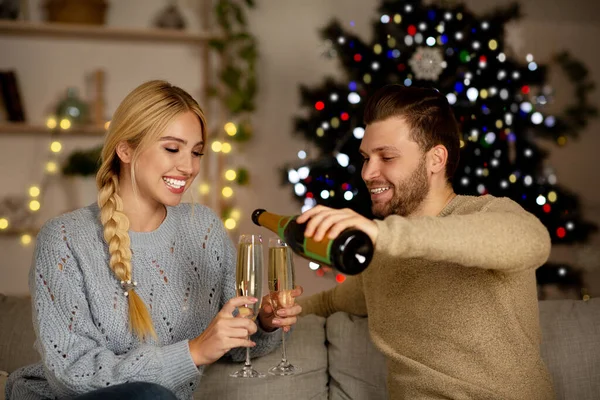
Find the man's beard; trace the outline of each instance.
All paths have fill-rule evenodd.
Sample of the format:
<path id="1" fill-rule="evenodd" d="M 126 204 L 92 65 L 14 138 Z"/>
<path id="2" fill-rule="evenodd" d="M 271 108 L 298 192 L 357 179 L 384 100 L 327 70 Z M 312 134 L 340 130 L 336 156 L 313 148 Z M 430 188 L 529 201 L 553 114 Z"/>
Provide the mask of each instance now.
<path id="1" fill-rule="evenodd" d="M 408 178 L 401 182 L 396 183 L 393 188 L 394 192 L 393 198 L 388 202 L 384 204 L 372 204 L 372 211 L 375 217 L 382 218 L 392 215 L 408 216 L 414 212 L 419 208 L 429 192 L 429 185 L 425 163 L 425 157 L 423 157 L 416 169 Z"/>

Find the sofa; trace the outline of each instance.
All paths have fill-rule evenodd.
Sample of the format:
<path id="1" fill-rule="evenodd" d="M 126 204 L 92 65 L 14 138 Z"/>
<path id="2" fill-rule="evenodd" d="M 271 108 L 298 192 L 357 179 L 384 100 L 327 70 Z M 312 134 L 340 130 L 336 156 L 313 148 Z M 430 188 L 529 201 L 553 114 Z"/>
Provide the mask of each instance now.
<path id="1" fill-rule="evenodd" d="M 295 376 L 285 377 L 268 376 L 262 379 L 235 379 L 227 377 L 230 372 L 239 368 L 240 364 L 220 361 L 207 368 L 195 395 L 195 399 L 228 399 L 263 400 L 271 397 L 294 399 L 355 399 L 362 400 L 386 398 L 386 370 L 384 358 L 369 341 L 367 319 L 353 316 L 343 313 L 337 313 L 326 319 L 312 315 L 301 318 L 287 341 L 288 360 L 302 368 L 302 373 Z M 600 298 L 586 301 L 560 300 L 540 301 L 540 322 L 543 336 L 542 355 L 551 373 L 558 399 L 579 400 L 600 399 Z M 19 367 L 37 361 L 39 357 L 33 348 L 34 335 L 31 323 L 31 307 L 28 298 L 7 297 L 0 295 L 0 371 L 12 372 Z M 256 369 L 265 372 L 279 361 L 280 352 L 276 351 L 252 362 Z M 0 400 L 4 400 L 4 386 L 7 376 L 0 376 Z"/>

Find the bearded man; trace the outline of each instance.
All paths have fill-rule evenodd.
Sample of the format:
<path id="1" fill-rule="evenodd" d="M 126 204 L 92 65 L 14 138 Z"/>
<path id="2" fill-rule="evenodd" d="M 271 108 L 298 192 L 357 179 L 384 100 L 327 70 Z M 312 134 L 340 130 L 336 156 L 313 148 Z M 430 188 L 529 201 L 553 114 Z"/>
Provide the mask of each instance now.
<path id="1" fill-rule="evenodd" d="M 348 209 L 339 210 L 318 206 L 302 214 L 297 222 L 307 223 L 306 236 L 319 240 L 325 237 L 334 238 L 346 228 L 357 228 L 368 234 L 375 245 L 374 257 L 369 267 L 362 273 L 329 290 L 300 301 L 304 314 L 314 313 L 326 317 L 338 311 L 369 317 L 369 329 L 372 342 L 387 357 L 389 397 L 393 399 L 553 399 L 554 395 L 549 375 L 540 355 L 540 337 L 535 270 L 547 260 L 550 249 L 550 238 L 546 229 L 537 218 L 508 198 L 455 195 L 452 186 L 452 179 L 459 161 L 460 137 L 454 114 L 445 97 L 436 90 L 389 85 L 377 91 L 368 101 L 364 114 L 365 132 L 360 148 L 363 158 L 362 177 L 370 191 L 373 214 L 380 219 L 370 220 Z"/>

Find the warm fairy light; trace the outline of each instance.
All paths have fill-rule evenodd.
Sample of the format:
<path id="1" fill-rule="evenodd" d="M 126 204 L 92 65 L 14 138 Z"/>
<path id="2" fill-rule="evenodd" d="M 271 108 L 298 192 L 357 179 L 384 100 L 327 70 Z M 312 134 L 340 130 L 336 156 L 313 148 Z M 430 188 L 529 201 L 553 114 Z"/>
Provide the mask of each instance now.
<path id="1" fill-rule="evenodd" d="M 8 219 L 4 218 L 0 218 L 0 230 L 4 230 L 8 228 L 9 224 L 9 223 Z"/>
<path id="2" fill-rule="evenodd" d="M 225 220 L 224 224 L 226 228 L 227 229 L 231 230 L 235 228 L 236 226 L 237 225 L 235 220 L 231 218 L 229 218 Z"/>
<path id="3" fill-rule="evenodd" d="M 324 134 L 324 129 L 322 127 L 318 127 L 320 128 L 317 128 L 316 133 L 318 137 L 322 137 Z"/>
<path id="4" fill-rule="evenodd" d="M 34 211 L 38 211 L 40 209 L 41 205 L 39 201 L 37 200 L 32 200 L 31 202 L 30 200 L 29 206 L 30 210 Z"/>
<path id="5" fill-rule="evenodd" d="M 492 50 L 496 50 L 498 46 L 498 42 L 495 40 L 493 39 L 489 41 L 488 45 L 491 51 Z"/>
<path id="6" fill-rule="evenodd" d="M 205 195 L 209 193 L 210 189 L 210 188 L 209 184 L 205 183 L 204 183 L 199 186 L 199 190 L 200 194 Z"/>
<path id="7" fill-rule="evenodd" d="M 222 195 L 227 198 L 231 197 L 233 194 L 233 189 L 230 187 L 227 186 L 222 189 Z"/>
<path id="8" fill-rule="evenodd" d="M 60 152 L 62 148 L 62 144 L 60 142 L 56 141 L 55 141 L 51 143 L 50 148 L 52 152 L 56 153 Z"/>
<path id="9" fill-rule="evenodd" d="M 232 147 L 229 143 L 225 142 L 222 145 L 222 152 L 226 154 L 231 152 L 232 148 Z"/>
<path id="10" fill-rule="evenodd" d="M 381 54 L 382 50 L 382 46 L 379 44 L 375 44 L 373 50 L 375 54 Z"/>
<path id="11" fill-rule="evenodd" d="M 560 136 L 557 140 L 558 145 L 562 146 L 566 144 L 567 140 L 565 136 Z"/>
<path id="12" fill-rule="evenodd" d="M 106 123 L 105 121 L 104 128 L 106 130 L 108 130 L 110 126 L 111 121 L 107 121 Z"/>
<path id="13" fill-rule="evenodd" d="M 231 169 L 225 172 L 225 178 L 229 181 L 233 181 L 236 179 L 237 175 L 235 170 Z"/>
<path id="14" fill-rule="evenodd" d="M 217 141 L 216 141 L 212 143 L 211 147 L 212 151 L 217 152 L 221 152 L 223 146 L 221 142 Z"/>
<path id="15" fill-rule="evenodd" d="M 49 173 L 53 173 L 57 172 L 58 168 L 57 164 L 54 162 L 51 161 L 46 164 L 46 171 Z"/>
<path id="16" fill-rule="evenodd" d="M 32 238 L 29 234 L 25 234 L 21 236 L 21 242 L 23 245 L 27 245 L 31 243 L 32 239 Z"/>
<path id="17" fill-rule="evenodd" d="M 549 201 L 553 203 L 556 202 L 557 198 L 557 196 L 556 192 L 552 191 L 550 192 L 549 192 L 547 197 Z"/>
<path id="18" fill-rule="evenodd" d="M 66 119 L 62 119 L 60 122 L 60 125 L 61 129 L 66 130 L 67 130 L 71 127 L 71 123 L 70 120 Z"/>
<path id="19" fill-rule="evenodd" d="M 31 186 L 28 191 L 30 196 L 35 198 L 36 197 L 40 195 L 40 189 L 36 186 Z"/>
<path id="20" fill-rule="evenodd" d="M 230 214 L 230 218 L 233 218 L 235 220 L 239 220 L 241 217 L 241 213 L 239 209 L 233 209 Z"/>
<path id="21" fill-rule="evenodd" d="M 235 136 L 237 133 L 237 128 L 235 124 L 231 122 L 229 122 L 225 124 L 224 128 L 226 132 L 229 136 Z"/>
<path id="22" fill-rule="evenodd" d="M 517 178 L 515 174 L 511 174 L 509 177 L 509 180 L 511 183 L 515 183 L 517 180 Z"/>
<path id="23" fill-rule="evenodd" d="M 460 148 L 463 148 L 465 145 L 465 143 L 461 138 L 460 143 Z"/>
<path id="24" fill-rule="evenodd" d="M 55 129 L 57 125 L 57 121 L 55 118 L 51 117 L 49 118 L 48 118 L 46 122 L 46 126 L 50 129 Z"/>

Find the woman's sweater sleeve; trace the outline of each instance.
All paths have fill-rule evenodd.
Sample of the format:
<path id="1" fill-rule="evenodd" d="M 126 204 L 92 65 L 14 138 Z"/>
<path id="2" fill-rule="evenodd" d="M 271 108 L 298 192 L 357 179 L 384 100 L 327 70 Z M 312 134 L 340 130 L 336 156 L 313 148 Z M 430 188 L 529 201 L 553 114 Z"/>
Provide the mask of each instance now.
<path id="1" fill-rule="evenodd" d="M 36 346 L 42 357 L 46 378 L 58 398 L 69 397 L 111 385 L 133 381 L 145 381 L 159 384 L 174 391 L 180 386 L 189 384 L 199 373 L 191 357 L 187 340 L 164 346 L 143 343 L 125 354 L 116 354 L 106 347 L 109 327 L 95 325 L 87 300 L 81 270 L 68 242 L 61 233 L 60 222 L 53 220 L 46 224 L 38 235 L 33 265 L 30 271 L 30 290 L 32 294 L 33 322 L 37 337 Z"/>

